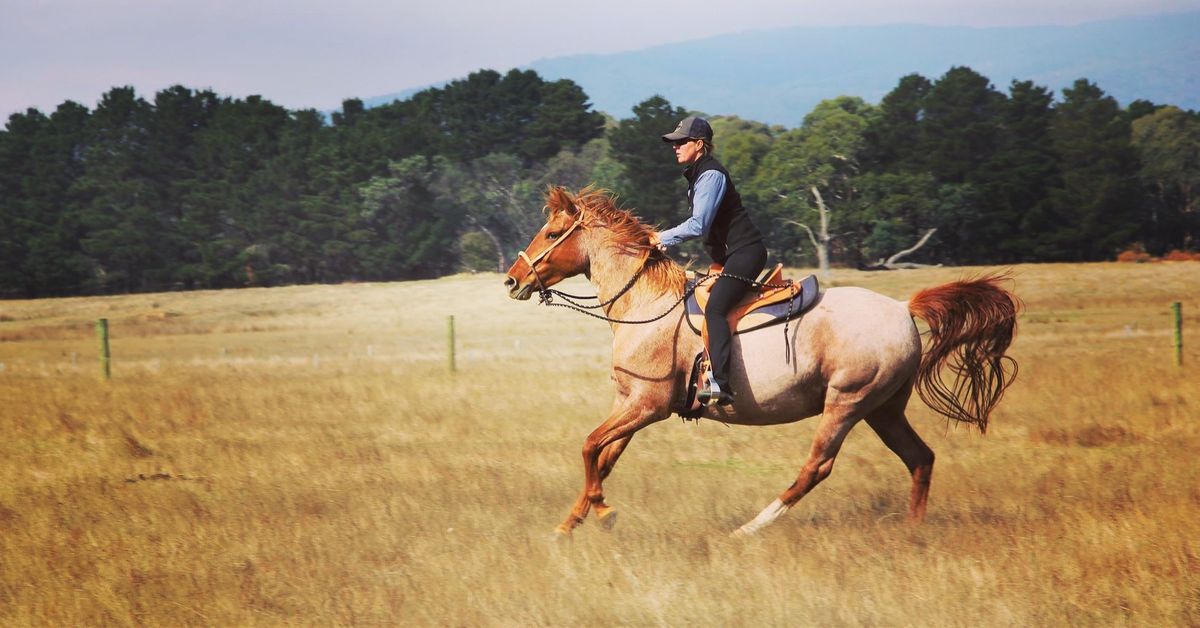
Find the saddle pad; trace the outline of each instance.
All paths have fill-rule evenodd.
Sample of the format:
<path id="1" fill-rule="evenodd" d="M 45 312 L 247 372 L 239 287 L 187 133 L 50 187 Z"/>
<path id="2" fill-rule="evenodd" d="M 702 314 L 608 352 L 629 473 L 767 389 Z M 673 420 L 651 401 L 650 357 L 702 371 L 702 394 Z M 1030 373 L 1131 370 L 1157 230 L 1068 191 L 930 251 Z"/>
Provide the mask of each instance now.
<path id="1" fill-rule="evenodd" d="M 755 330 L 797 318 L 817 302 L 819 295 L 819 285 L 815 275 L 809 275 L 798 282 L 799 292 L 786 288 L 772 290 L 772 300 L 754 303 L 752 308 L 738 307 L 731 315 L 731 319 L 737 315 L 742 314 L 731 327 L 735 335 Z M 687 300 L 687 322 L 694 332 L 699 335 L 704 327 L 704 317 L 701 305 L 696 296 L 696 290 Z M 694 277 L 688 280 L 688 289 L 698 281 L 700 277 Z M 779 283 L 778 278 L 765 281 L 769 283 Z"/>

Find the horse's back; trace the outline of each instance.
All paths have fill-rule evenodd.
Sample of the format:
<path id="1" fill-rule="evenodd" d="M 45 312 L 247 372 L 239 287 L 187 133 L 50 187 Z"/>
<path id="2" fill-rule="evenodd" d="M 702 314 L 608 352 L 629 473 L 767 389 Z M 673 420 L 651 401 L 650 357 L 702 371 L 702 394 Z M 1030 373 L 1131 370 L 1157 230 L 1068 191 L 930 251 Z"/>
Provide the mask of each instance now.
<path id="1" fill-rule="evenodd" d="M 841 287 L 828 290 L 814 310 L 812 320 L 813 333 L 805 337 L 797 336 L 796 343 L 799 349 L 807 342 L 809 350 L 816 352 L 831 366 L 847 361 L 856 362 L 869 361 L 885 366 L 897 361 L 908 362 L 915 356 L 919 362 L 920 337 L 907 306 L 907 302 L 899 301 L 873 291 L 856 287 Z M 802 325 L 800 332 L 806 331 Z"/>

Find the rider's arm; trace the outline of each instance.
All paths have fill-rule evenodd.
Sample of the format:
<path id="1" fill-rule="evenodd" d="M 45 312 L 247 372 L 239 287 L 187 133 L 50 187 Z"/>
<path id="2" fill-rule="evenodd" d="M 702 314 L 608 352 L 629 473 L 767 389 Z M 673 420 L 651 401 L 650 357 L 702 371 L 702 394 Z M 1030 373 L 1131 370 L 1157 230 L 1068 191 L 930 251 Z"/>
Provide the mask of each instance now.
<path id="1" fill-rule="evenodd" d="M 659 236 L 662 246 L 668 247 L 676 245 L 686 240 L 705 235 L 711 227 L 726 188 L 726 177 L 719 170 L 708 170 L 701 174 L 694 183 L 693 208 L 692 216 L 676 227 L 661 232 Z"/>

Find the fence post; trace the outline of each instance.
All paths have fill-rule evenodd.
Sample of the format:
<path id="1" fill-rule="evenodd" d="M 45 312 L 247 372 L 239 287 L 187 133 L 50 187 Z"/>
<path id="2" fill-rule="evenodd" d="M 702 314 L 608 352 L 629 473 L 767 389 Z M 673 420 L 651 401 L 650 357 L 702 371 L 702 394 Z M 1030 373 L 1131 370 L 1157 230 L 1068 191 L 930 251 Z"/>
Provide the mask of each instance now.
<path id="1" fill-rule="evenodd" d="M 103 378 L 106 380 L 111 380 L 111 360 L 108 321 L 106 318 L 99 318 L 96 323 L 96 328 L 100 346 L 100 359 Z"/>
<path id="2" fill-rule="evenodd" d="M 1182 306 L 1181 302 L 1174 302 L 1171 306 L 1173 312 L 1174 324 L 1174 338 L 1175 362 L 1177 366 L 1182 366 L 1183 362 L 1183 347 L 1182 324 Z"/>
<path id="3" fill-rule="evenodd" d="M 451 373 L 456 372 L 456 353 L 455 330 L 455 326 L 454 315 L 450 315 L 448 321 L 448 336 L 449 358 L 449 369 Z"/>

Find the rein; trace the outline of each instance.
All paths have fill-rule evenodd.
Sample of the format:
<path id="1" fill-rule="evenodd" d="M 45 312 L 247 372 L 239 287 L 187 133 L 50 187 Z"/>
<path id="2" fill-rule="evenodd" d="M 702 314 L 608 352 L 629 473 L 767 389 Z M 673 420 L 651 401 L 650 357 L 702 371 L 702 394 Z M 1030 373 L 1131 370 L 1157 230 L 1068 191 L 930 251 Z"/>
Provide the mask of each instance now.
<path id="1" fill-rule="evenodd" d="M 729 273 L 704 274 L 691 286 L 685 290 L 681 297 L 662 313 L 651 318 L 636 320 L 621 320 L 589 311 L 612 303 L 634 285 L 645 268 L 644 263 L 622 290 L 602 304 L 591 306 L 574 303 L 570 299 L 599 299 L 595 296 L 583 296 L 569 295 L 553 289 L 545 289 L 539 292 L 540 304 L 556 307 L 563 307 L 610 323 L 621 324 L 646 324 L 658 321 L 665 317 L 686 300 L 704 283 L 722 277 L 737 279 L 754 288 L 781 288 L 795 286 L 794 282 L 789 279 L 783 283 L 775 284 L 762 283 L 745 277 Z M 554 294 L 564 297 L 568 303 L 556 303 L 552 301 Z M 787 326 L 785 322 L 785 338 Z"/>
<path id="2" fill-rule="evenodd" d="M 547 290 L 540 295 L 541 304 L 556 307 L 563 307 L 610 323 L 623 324 L 647 324 L 660 320 L 669 314 L 689 297 L 704 282 L 719 275 L 708 275 L 696 282 L 693 286 L 686 290 L 680 298 L 664 312 L 652 318 L 637 320 L 625 320 L 617 319 L 589 311 L 612 303 L 618 297 L 632 287 L 642 272 L 643 266 L 617 295 L 603 304 L 592 306 L 581 305 L 571 302 L 571 296 L 554 290 Z M 567 299 L 568 303 L 552 303 L 552 293 L 556 293 Z M 595 299 L 599 297 L 587 296 L 585 297 L 573 297 L 580 299 Z"/>
<path id="3" fill-rule="evenodd" d="M 551 304 L 553 296 L 563 297 L 569 304 L 577 308 L 590 309 L 600 309 L 612 304 L 632 288 L 644 271 L 651 258 L 647 258 L 626 284 L 612 297 L 595 305 L 584 305 L 576 302 L 576 300 L 598 300 L 599 296 L 587 295 L 574 295 L 550 288 L 539 289 L 539 297 L 542 304 Z"/>
<path id="4" fill-rule="evenodd" d="M 584 305 L 576 301 L 583 300 L 599 300 L 598 296 L 574 295 L 546 287 L 535 267 L 536 263 L 546 257 L 578 228 L 584 225 L 585 215 L 581 208 L 577 219 L 547 247 L 531 258 L 523 251 L 518 251 L 518 257 L 526 262 L 529 270 L 525 275 L 533 274 L 537 284 L 540 304 L 570 309 L 607 322 L 617 324 L 647 324 L 663 319 L 688 298 L 705 282 L 722 277 L 727 277 L 739 280 L 753 288 L 776 288 L 793 287 L 795 283 L 791 279 L 779 284 L 769 284 L 730 273 L 705 274 L 683 292 L 680 298 L 665 311 L 651 318 L 638 320 L 622 320 L 588 311 L 609 306 L 630 290 L 642 275 L 650 261 L 652 255 L 648 255 L 642 264 L 625 285 L 612 297 L 594 305 Z M 562 297 L 567 303 L 553 303 L 554 296 Z M 787 327 L 785 322 L 785 339 Z"/>

